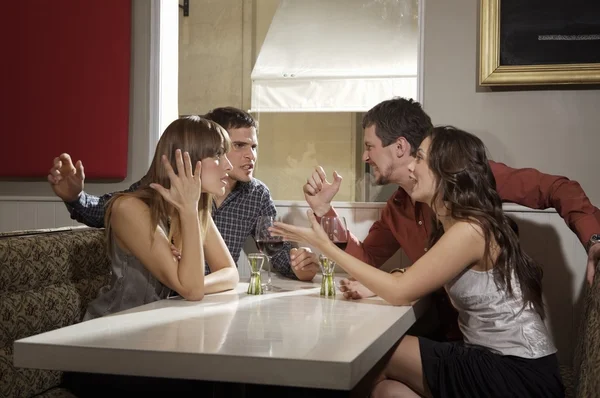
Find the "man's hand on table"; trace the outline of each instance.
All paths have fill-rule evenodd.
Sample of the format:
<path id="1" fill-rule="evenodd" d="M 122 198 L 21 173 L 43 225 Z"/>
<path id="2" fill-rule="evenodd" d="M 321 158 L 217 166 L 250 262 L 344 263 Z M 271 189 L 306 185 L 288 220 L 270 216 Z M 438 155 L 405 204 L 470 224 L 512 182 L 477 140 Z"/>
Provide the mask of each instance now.
<path id="1" fill-rule="evenodd" d="M 302 281 L 309 281 L 313 279 L 319 269 L 318 256 L 312 252 L 310 248 L 303 247 L 299 248 L 292 248 L 290 251 L 290 265 L 297 278 Z"/>

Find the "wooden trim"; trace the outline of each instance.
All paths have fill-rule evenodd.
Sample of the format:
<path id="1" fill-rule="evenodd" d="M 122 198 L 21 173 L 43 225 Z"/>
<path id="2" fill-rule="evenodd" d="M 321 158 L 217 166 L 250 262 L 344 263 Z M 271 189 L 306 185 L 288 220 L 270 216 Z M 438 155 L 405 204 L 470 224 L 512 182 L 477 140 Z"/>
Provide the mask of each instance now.
<path id="1" fill-rule="evenodd" d="M 500 14 L 501 0 L 481 0 L 480 19 L 480 46 L 479 85 L 484 86 L 538 85 L 573 84 L 595 84 L 600 83 L 600 64 L 563 64 L 541 65 L 500 66 Z"/>

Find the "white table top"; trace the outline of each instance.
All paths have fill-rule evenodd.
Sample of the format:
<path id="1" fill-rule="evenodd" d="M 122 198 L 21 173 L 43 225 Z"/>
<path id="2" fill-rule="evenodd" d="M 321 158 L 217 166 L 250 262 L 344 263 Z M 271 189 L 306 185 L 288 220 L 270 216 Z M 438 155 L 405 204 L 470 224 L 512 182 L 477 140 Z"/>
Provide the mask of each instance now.
<path id="1" fill-rule="evenodd" d="M 393 307 L 377 297 L 354 302 L 345 300 L 338 290 L 335 300 L 319 297 L 320 277 L 309 283 L 275 277 L 272 283 L 284 290 L 254 297 L 246 294 L 247 283 L 240 283 L 235 290 L 207 296 L 200 302 L 190 302 L 179 299 L 164 300 L 109 316 L 73 325 L 16 341 L 14 348 L 14 364 L 18 367 L 147 376 L 350 390 L 408 329 L 427 306 L 423 300 L 412 307 Z"/>

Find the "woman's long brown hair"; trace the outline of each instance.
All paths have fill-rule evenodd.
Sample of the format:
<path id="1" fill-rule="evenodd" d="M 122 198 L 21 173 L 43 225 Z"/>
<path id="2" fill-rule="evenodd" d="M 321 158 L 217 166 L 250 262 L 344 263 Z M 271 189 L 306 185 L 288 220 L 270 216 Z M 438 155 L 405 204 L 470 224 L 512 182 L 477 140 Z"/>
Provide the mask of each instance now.
<path id="1" fill-rule="evenodd" d="M 508 218 L 503 211 L 501 198 L 496 190 L 496 183 L 490 167 L 483 142 L 476 136 L 450 126 L 434 127 L 427 136 L 431 138 L 428 158 L 428 164 L 437 181 L 436 192 L 432 200 L 432 204 L 443 202 L 453 219 L 477 223 L 483 230 L 485 241 L 484 259 L 489 259 L 493 267 L 495 281 L 498 288 L 505 289 L 514 297 L 511 275 L 514 273 L 523 294 L 524 308 L 530 303 L 543 319 L 545 312 L 542 300 L 542 281 L 543 271 L 540 265 L 535 262 L 521 248 L 517 234 L 513 228 L 513 221 Z M 434 230 L 431 236 L 431 246 L 445 233 L 440 222 L 434 218 Z M 495 261 L 492 257 L 491 249 L 495 241 L 499 251 Z M 437 209 L 432 205 L 435 214 Z"/>
<path id="2" fill-rule="evenodd" d="M 169 216 L 175 214 L 171 205 L 156 191 L 149 186 L 150 183 L 158 183 L 166 189 L 170 189 L 170 180 L 161 160 L 162 154 L 166 155 L 173 169 L 177 173 L 175 153 L 178 148 L 189 153 L 193 170 L 197 161 L 228 152 L 230 147 L 230 140 L 226 131 L 216 123 L 198 116 L 186 116 L 173 121 L 164 131 L 157 145 L 153 159 L 148 171 L 140 185 L 135 191 L 115 194 L 106 205 L 105 221 L 107 240 L 110 248 L 111 218 L 112 208 L 116 200 L 124 196 L 135 197 L 141 200 L 149 207 L 151 220 L 150 236 L 152 241 L 158 224 L 168 229 L 169 239 L 176 233 L 179 225 L 177 218 L 172 224 L 172 228 L 169 228 Z M 198 210 L 203 231 L 205 231 L 209 219 L 212 206 L 212 195 L 202 192 L 198 205 Z"/>

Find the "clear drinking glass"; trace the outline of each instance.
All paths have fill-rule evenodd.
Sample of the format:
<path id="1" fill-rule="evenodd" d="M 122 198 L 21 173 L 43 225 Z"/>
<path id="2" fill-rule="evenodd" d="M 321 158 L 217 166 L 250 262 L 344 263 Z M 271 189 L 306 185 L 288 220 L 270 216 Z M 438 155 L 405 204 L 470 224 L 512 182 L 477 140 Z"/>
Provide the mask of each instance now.
<path id="1" fill-rule="evenodd" d="M 322 275 L 322 280 L 321 284 L 320 295 L 326 297 L 335 297 L 336 293 L 336 288 L 334 279 L 334 275 L 335 263 L 325 256 L 322 253 L 319 257 L 319 262 Z"/>
<path id="2" fill-rule="evenodd" d="M 250 282 L 248 287 L 247 294 L 258 295 L 263 294 L 263 290 L 261 282 L 261 277 L 260 273 L 264 264 L 265 256 L 259 253 L 251 253 L 247 255 L 249 267 L 251 272 Z"/>

